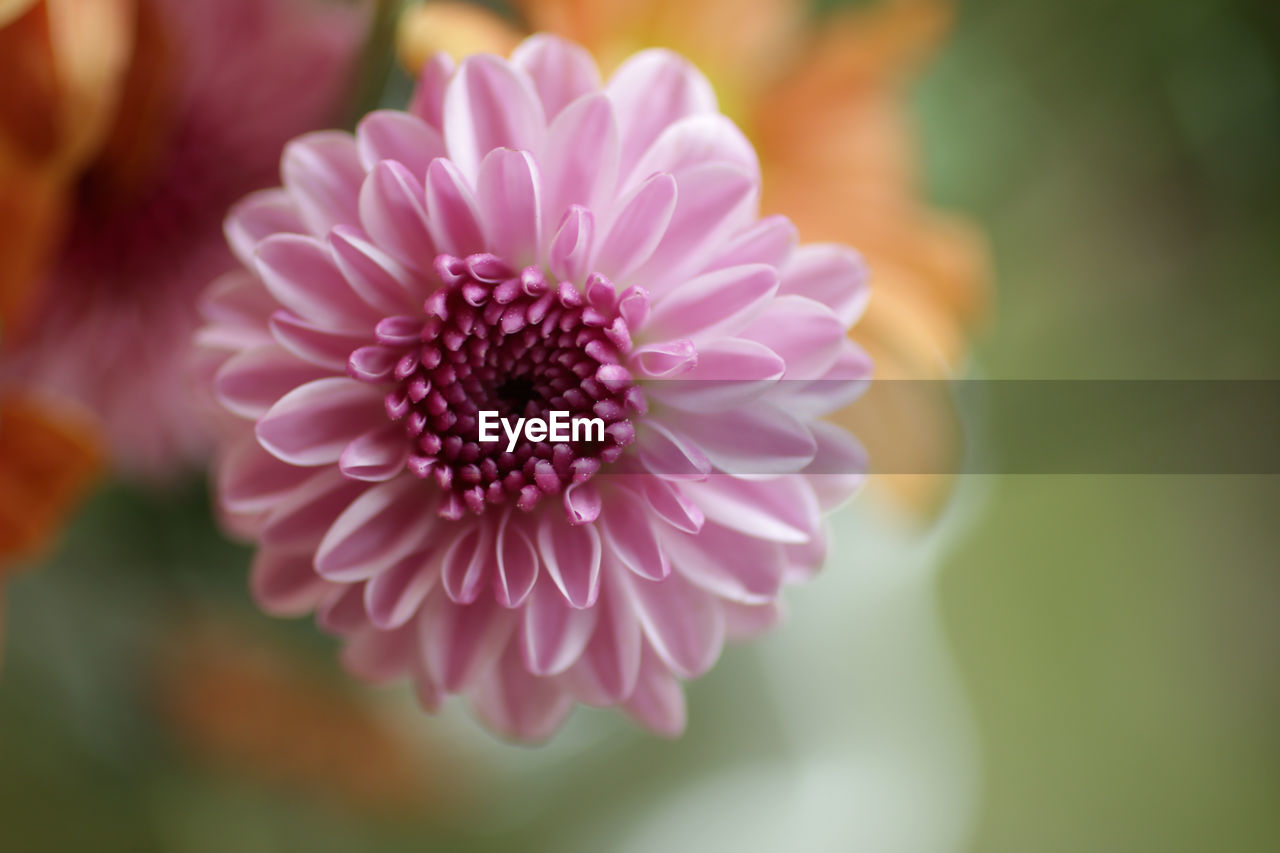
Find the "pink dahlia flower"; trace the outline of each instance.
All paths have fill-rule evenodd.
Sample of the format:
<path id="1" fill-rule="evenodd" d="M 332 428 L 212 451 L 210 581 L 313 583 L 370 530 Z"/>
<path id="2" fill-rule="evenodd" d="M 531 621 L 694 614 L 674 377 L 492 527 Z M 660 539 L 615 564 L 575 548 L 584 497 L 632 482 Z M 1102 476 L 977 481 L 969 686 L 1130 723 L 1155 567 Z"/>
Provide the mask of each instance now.
<path id="1" fill-rule="evenodd" d="M 780 588 L 815 571 L 824 556 L 823 511 L 849 495 L 859 479 L 861 452 L 850 436 L 816 418 L 848 401 L 870 366 L 845 333 L 863 308 L 867 291 L 858 255 L 841 246 L 800 246 L 787 219 L 758 217 L 759 172 L 753 149 L 718 109 L 708 82 L 682 58 L 660 49 L 638 53 L 602 85 L 592 59 L 568 41 L 535 35 L 506 59 L 476 54 L 455 69 L 443 55 L 428 64 L 409 112 L 374 112 L 351 135 L 325 132 L 291 142 L 283 158 L 284 188 L 257 193 L 233 209 L 225 230 L 244 267 L 211 288 L 202 340 L 216 394 L 245 424 L 221 456 L 217 487 L 231 526 L 259 543 L 250 583 L 263 608 L 282 615 L 317 611 L 321 627 L 346 639 L 345 662 L 358 675 L 377 681 L 408 676 L 430 710 L 447 694 L 464 694 L 491 728 L 525 740 L 548 737 L 576 702 L 621 708 L 658 733 L 677 734 L 686 722 L 681 682 L 707 671 L 727 638 L 750 636 L 775 622 Z M 597 418 L 604 434 L 573 441 L 480 441 L 479 425 L 486 410 L 504 416 Z"/>
<path id="2" fill-rule="evenodd" d="M 129 472 L 159 477 L 192 462 L 203 462 L 209 443 L 206 417 L 190 392 L 188 353 L 192 334 L 199 323 L 198 297 L 211 279 L 237 265 L 219 228 L 229 206 L 247 192 L 273 184 L 281 147 L 293 136 L 332 123 L 350 86 L 351 73 L 367 27 L 366 12 L 354 6 L 299 0 L 140 0 L 133 50 L 114 126 L 104 147 L 80 178 L 66 236 L 20 340 L 9 340 L 2 380 L 56 392 L 82 402 L 101 417 L 115 462 Z"/>

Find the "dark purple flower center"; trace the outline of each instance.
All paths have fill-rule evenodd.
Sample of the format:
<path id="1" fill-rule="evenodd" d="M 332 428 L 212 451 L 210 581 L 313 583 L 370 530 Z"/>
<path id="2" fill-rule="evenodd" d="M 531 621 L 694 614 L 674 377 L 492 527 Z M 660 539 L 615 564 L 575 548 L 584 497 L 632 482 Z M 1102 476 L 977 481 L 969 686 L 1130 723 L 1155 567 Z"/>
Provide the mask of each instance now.
<path id="1" fill-rule="evenodd" d="M 512 501 L 526 511 L 544 497 L 591 478 L 602 465 L 616 460 L 635 435 L 630 418 L 644 410 L 645 400 L 622 362 L 632 343 L 612 285 L 599 275 L 591 276 L 585 293 L 570 283 L 551 284 L 537 266 L 518 273 L 493 255 L 474 255 L 464 259 L 440 254 L 435 265 L 443 284 L 424 304 L 425 317 L 389 317 L 376 328 L 378 353 L 366 348 L 353 355 L 352 373 L 359 378 L 393 383 L 385 398 L 387 416 L 403 425 L 411 445 L 408 467 L 416 476 L 434 478 L 446 492 L 439 514 L 455 519 Z M 550 420 L 553 412 L 565 412 L 568 419 L 600 419 L 604 439 L 584 440 L 589 431 L 583 428 L 578 441 L 531 440 L 522 433 L 510 451 L 507 428 L 497 426 L 497 441 L 480 441 L 480 413 L 495 412 L 513 428 L 519 418 Z M 388 362 L 396 358 L 389 376 L 372 376 L 356 363 Z"/>

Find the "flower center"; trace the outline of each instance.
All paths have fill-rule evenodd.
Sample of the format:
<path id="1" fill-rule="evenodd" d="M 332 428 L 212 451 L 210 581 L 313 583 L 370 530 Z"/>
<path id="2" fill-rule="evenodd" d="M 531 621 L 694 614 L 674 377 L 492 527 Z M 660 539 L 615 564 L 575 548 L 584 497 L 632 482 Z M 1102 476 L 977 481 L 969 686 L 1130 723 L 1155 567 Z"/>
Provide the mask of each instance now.
<path id="1" fill-rule="evenodd" d="M 377 344 L 399 355 L 390 378 L 394 385 L 384 398 L 389 418 L 403 425 L 412 444 L 408 467 L 417 477 L 433 477 L 447 493 L 438 510 L 443 517 L 455 519 L 512 501 L 521 509 L 530 510 L 539 500 L 592 477 L 602 464 L 614 461 L 635 438 L 630 416 L 644 411 L 644 397 L 621 362 L 632 344 L 611 283 L 596 274 L 587 283 L 587 296 L 571 283 L 552 284 L 539 268 L 530 266 L 518 273 L 494 255 L 474 255 L 464 259 L 441 254 L 434 263 L 444 285 L 424 303 L 425 318 L 389 317 L 377 325 Z M 586 418 L 603 420 L 603 440 L 532 441 L 522 432 L 512 445 L 505 426 L 496 441 L 480 441 L 481 412 L 496 412 L 513 425 L 519 418 L 549 420 L 552 412 L 565 412 L 568 420 Z"/>

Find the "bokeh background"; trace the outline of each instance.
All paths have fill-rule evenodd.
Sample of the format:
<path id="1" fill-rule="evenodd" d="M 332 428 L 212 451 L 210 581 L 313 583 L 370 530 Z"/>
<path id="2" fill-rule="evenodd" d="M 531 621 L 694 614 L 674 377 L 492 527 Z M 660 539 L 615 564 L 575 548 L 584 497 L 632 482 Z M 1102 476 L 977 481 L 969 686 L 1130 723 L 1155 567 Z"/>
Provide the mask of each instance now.
<path id="1" fill-rule="evenodd" d="M 332 645 L 305 622 L 279 622 L 256 613 L 244 589 L 248 553 L 217 534 L 202 482 L 156 491 L 108 484 L 77 517 L 41 570 L 14 580 L 0 700 L 0 850 L 188 851 L 746 849 L 909 851 L 1259 851 L 1280 849 L 1280 582 L 1276 554 L 1280 480 L 1274 477 L 965 476 L 931 525 L 909 522 L 867 494 L 836 516 L 834 557 L 817 583 L 791 592 L 791 621 L 760 645 L 730 650 L 709 677 L 690 687 L 690 729 L 680 742 L 659 741 L 602 712 L 580 711 L 552 746 L 530 750 L 497 743 L 456 709 L 424 719 L 401 691 L 366 688 L 340 674 Z M 982 224 L 991 240 L 998 292 L 970 370 L 974 377 L 1036 379 L 1277 378 L 1280 353 L 1280 8 L 1264 0 L 960 0 L 953 31 L 912 92 L 932 198 Z M 1016 428 L 1019 412 L 995 409 L 984 416 Z"/>

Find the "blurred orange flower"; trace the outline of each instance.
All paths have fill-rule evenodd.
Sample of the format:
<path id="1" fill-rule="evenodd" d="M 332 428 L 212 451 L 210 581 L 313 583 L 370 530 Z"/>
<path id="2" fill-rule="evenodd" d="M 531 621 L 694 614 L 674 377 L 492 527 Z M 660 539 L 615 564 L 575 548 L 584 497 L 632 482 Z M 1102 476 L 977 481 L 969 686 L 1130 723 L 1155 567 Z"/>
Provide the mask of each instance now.
<path id="1" fill-rule="evenodd" d="M 951 9 L 946 0 L 885 0 L 865 9 L 836 11 L 815 20 L 801 0 L 517 0 L 513 3 L 531 30 L 556 32 L 587 46 L 607 71 L 635 50 L 662 45 L 687 56 L 713 80 L 723 111 L 735 119 L 755 144 L 764 170 L 764 213 L 783 213 L 793 220 L 805 241 L 834 241 L 853 245 L 865 255 L 873 275 L 872 302 L 853 334 L 875 359 L 877 379 L 946 379 L 963 364 L 972 332 L 987 306 L 988 270 L 984 240 L 971 225 L 933 210 L 923 198 L 916 168 L 918 157 L 904 91 L 916 66 L 931 53 L 950 23 Z M 954 418 L 942 385 L 897 394 L 891 383 L 881 385 L 841 417 L 868 446 L 874 466 L 881 470 L 947 471 L 954 469 L 960 448 Z M 507 53 L 520 36 L 515 26 L 472 5 L 430 1 L 407 10 L 399 28 L 401 61 L 413 72 L 435 51 Z M 927 513 L 939 504 L 949 480 L 940 476 L 899 474 L 879 478 L 908 508 Z"/>

